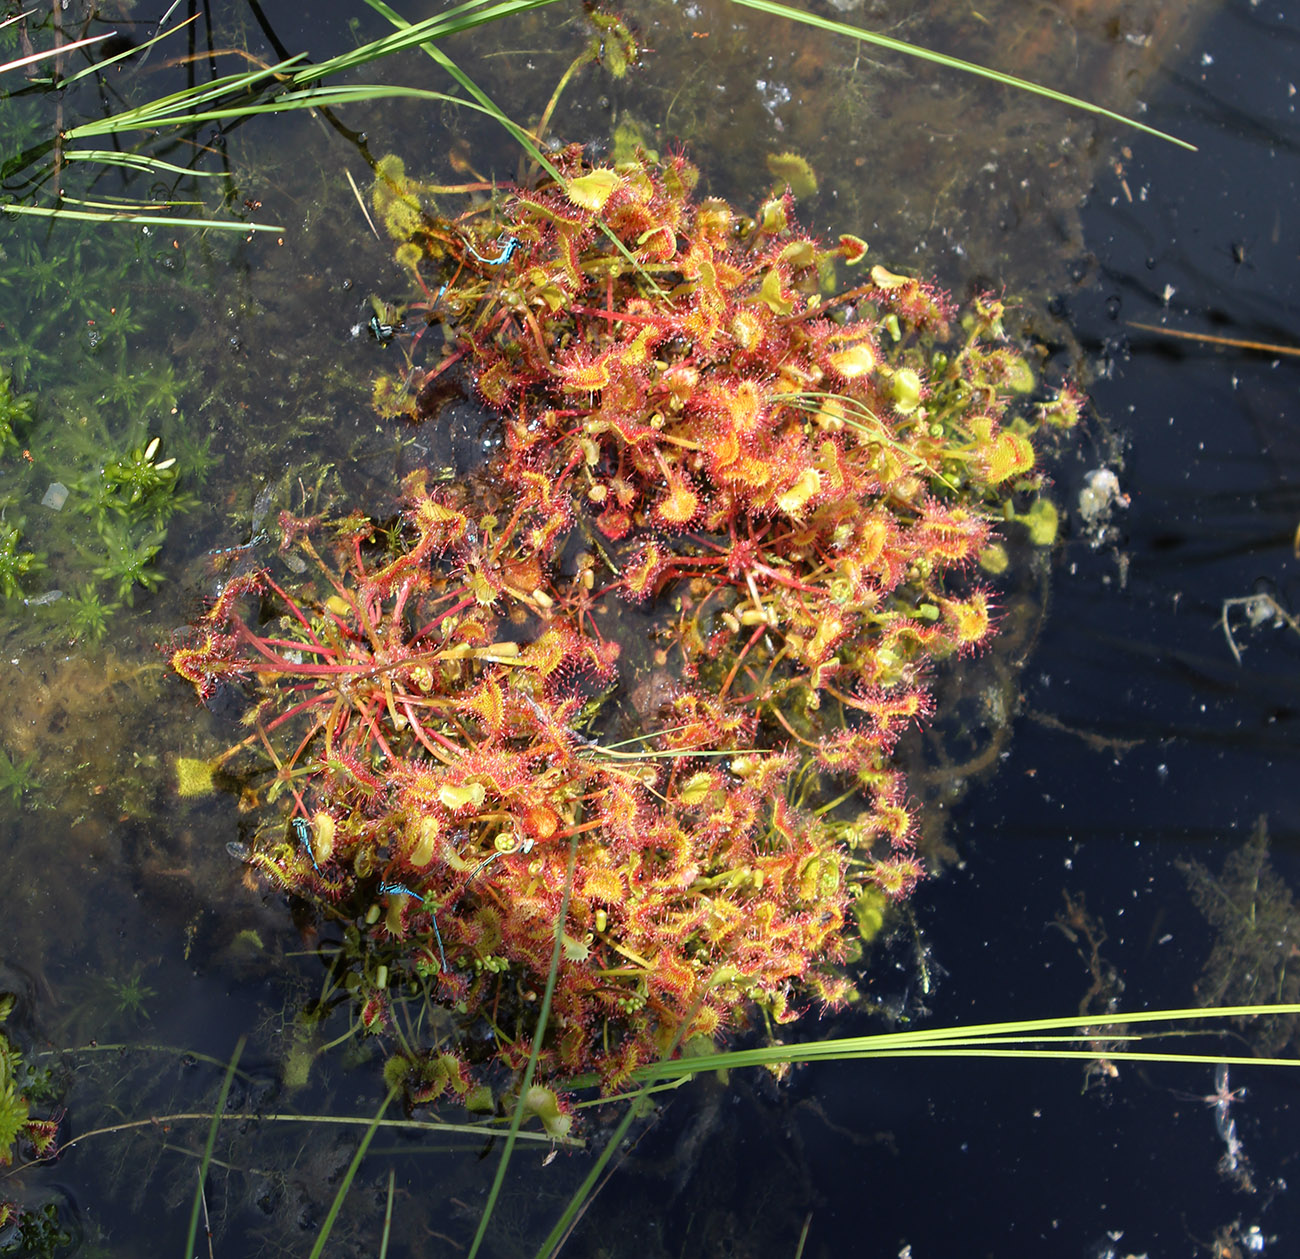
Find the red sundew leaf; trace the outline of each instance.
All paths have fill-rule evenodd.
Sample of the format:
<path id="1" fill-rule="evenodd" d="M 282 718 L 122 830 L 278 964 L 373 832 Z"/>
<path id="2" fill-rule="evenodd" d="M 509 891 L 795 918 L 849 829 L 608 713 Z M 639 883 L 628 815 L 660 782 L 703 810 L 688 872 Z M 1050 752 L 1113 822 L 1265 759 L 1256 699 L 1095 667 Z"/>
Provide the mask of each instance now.
<path id="1" fill-rule="evenodd" d="M 583 210 L 597 212 L 603 210 L 610 199 L 620 188 L 621 180 L 616 171 L 606 168 L 594 168 L 585 175 L 567 180 L 564 190 L 569 201 Z"/>
<path id="2" fill-rule="evenodd" d="M 922 512 L 908 531 L 908 542 L 917 554 L 942 567 L 965 564 L 976 557 L 986 546 L 990 529 L 987 519 L 963 507 L 944 507 L 932 499 L 922 505 Z"/>
<path id="3" fill-rule="evenodd" d="M 698 516 L 701 506 L 701 499 L 688 476 L 678 469 L 670 469 L 667 478 L 668 488 L 666 493 L 653 507 L 650 514 L 653 522 L 671 530 L 681 530 L 687 528 Z"/>
<path id="4" fill-rule="evenodd" d="M 779 788 L 797 767 L 799 762 L 798 754 L 791 748 L 787 748 L 781 752 L 761 755 L 752 757 L 752 767 L 745 777 L 746 786 L 761 797 L 765 797 Z"/>
<path id="5" fill-rule="evenodd" d="M 475 386 L 481 397 L 491 406 L 498 409 L 504 408 L 508 404 L 518 385 L 511 364 L 503 358 L 497 358 L 477 373 L 475 380 Z"/>
<path id="6" fill-rule="evenodd" d="M 172 653 L 171 664 L 176 673 L 194 686 L 200 700 L 205 702 L 214 695 L 221 683 L 248 676 L 254 671 L 251 662 L 237 658 L 241 643 L 232 636 L 209 632 L 203 634 L 196 645 L 178 648 Z"/>
<path id="7" fill-rule="evenodd" d="M 571 349 L 563 359 L 557 359 L 552 368 L 561 381 L 561 389 L 568 393 L 597 393 L 610 384 L 610 360 L 613 356 L 613 350 L 595 357 L 580 349 Z"/>
<path id="8" fill-rule="evenodd" d="M 571 229 L 589 227 L 595 220 L 592 212 L 575 204 L 556 191 L 543 191 L 539 192 L 517 191 L 510 200 L 508 213 L 511 220 L 521 220 L 526 222 L 559 224 Z"/>
<path id="9" fill-rule="evenodd" d="M 267 588 L 267 570 L 255 570 L 251 572 L 236 575 L 226 580 L 203 618 L 203 622 L 210 626 L 224 626 L 234 618 L 234 604 L 246 594 L 262 594 Z"/>
<path id="10" fill-rule="evenodd" d="M 946 336 L 948 326 L 956 316 L 957 309 L 949 295 L 934 285 L 922 282 L 914 277 L 893 274 L 878 264 L 871 269 L 871 280 L 877 291 L 872 300 L 884 308 L 892 309 L 909 324 L 920 330 L 933 330 L 939 338 Z"/>
<path id="11" fill-rule="evenodd" d="M 455 707 L 458 712 L 477 717 L 482 728 L 490 739 L 498 739 L 503 732 L 505 724 L 505 703 L 504 694 L 497 677 L 489 672 L 478 685 L 455 701 Z"/>
<path id="12" fill-rule="evenodd" d="M 42 1120 L 29 1118 L 21 1126 L 20 1131 L 23 1137 L 31 1144 L 34 1157 L 39 1160 L 47 1159 L 54 1150 L 58 1135 L 60 1124 L 57 1119 Z"/>
<path id="13" fill-rule="evenodd" d="M 872 719 L 876 732 L 886 747 L 890 747 L 906 727 L 913 722 L 919 723 L 930 714 L 933 708 L 933 700 L 926 691 L 903 688 L 888 691 L 877 688 L 870 688 L 858 701 L 858 707 Z"/>
<path id="14" fill-rule="evenodd" d="M 841 234 L 838 239 L 839 251 L 849 265 L 855 265 L 863 260 L 868 251 L 868 246 L 867 242 L 856 236 L 849 234 Z"/>
<path id="15" fill-rule="evenodd" d="M 662 435 L 660 431 L 640 422 L 635 413 L 603 407 L 591 415 L 583 427 L 588 436 L 597 437 L 613 434 L 622 445 L 635 448 L 657 445 Z"/>
<path id="16" fill-rule="evenodd" d="M 623 341 L 615 351 L 618 362 L 626 369 L 642 369 L 650 361 L 655 345 L 664 338 L 664 331 L 658 326 L 651 325 L 640 328 L 630 339 Z"/>
<path id="17" fill-rule="evenodd" d="M 1035 463 L 1035 456 L 1032 444 L 1025 436 L 1010 430 L 1003 430 L 996 435 L 984 451 L 987 469 L 987 479 L 991 485 L 998 485 L 1014 477 L 1022 476 L 1033 470 Z"/>
<path id="18" fill-rule="evenodd" d="M 867 878 L 892 900 L 899 901 L 906 899 L 913 893 L 916 885 L 925 875 L 924 867 L 918 858 L 913 856 L 895 855 L 888 858 L 874 862 L 868 871 Z"/>
<path id="19" fill-rule="evenodd" d="M 627 535 L 632 527 L 632 518 L 630 513 L 622 508 L 610 505 L 596 517 L 596 525 L 600 532 L 608 539 L 612 541 L 618 541 Z"/>
<path id="20" fill-rule="evenodd" d="M 583 873 L 580 894 L 586 900 L 599 902 L 608 907 L 624 905 L 628 897 L 628 891 L 623 875 L 616 869 L 599 866 L 587 866 Z"/>
<path id="21" fill-rule="evenodd" d="M 874 375 L 880 360 L 880 354 L 873 337 L 871 325 L 859 323 L 835 331 L 821 340 L 818 350 L 818 361 L 823 368 L 845 382 L 857 382 Z"/>
<path id="22" fill-rule="evenodd" d="M 944 617 L 944 626 L 950 640 L 956 647 L 960 655 L 973 653 L 986 644 L 995 631 L 987 590 L 978 587 L 963 599 L 940 599 L 939 605 Z"/>
<path id="23" fill-rule="evenodd" d="M 637 603 L 643 603 L 655 594 L 668 571 L 675 556 L 656 540 L 650 540 L 641 544 L 625 562 L 623 568 L 622 590 L 627 598 Z"/>
<path id="24" fill-rule="evenodd" d="M 856 776 L 863 771 L 870 771 L 878 769 L 886 752 L 885 742 L 877 731 L 861 729 L 854 730 L 842 729 L 824 737 L 818 742 L 814 755 L 818 764 L 832 773 L 848 777 Z"/>

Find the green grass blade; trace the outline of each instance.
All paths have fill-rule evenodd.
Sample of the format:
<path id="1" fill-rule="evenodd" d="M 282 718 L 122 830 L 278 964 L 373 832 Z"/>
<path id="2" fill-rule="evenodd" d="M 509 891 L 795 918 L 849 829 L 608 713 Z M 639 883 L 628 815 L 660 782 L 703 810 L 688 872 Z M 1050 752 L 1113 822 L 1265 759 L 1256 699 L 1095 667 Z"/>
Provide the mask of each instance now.
<path id="1" fill-rule="evenodd" d="M 309 81 L 361 66 L 418 47 L 424 43 L 467 31 L 488 23 L 512 17 L 557 2 L 553 0 L 472 0 L 417 23 L 410 23 L 391 10 L 385 11 L 371 4 L 397 28 L 394 33 L 332 58 L 301 69 L 295 73 L 295 81 Z"/>
<path id="2" fill-rule="evenodd" d="M 1068 95 L 1029 81 L 882 35 L 767 0 L 730 0 L 735 4 L 806 25 L 977 76 L 1118 122 L 1193 152 L 1197 151 L 1196 146 L 1145 124 L 1079 98 Z"/>
<path id="3" fill-rule="evenodd" d="M 564 931 L 574 880 L 578 837 L 575 833 L 570 840 L 563 896 L 554 928 L 554 942 L 547 983 L 539 1012 L 529 1058 L 519 1089 L 519 1097 L 514 1109 L 510 1127 L 491 1187 L 467 1259 L 475 1259 L 486 1233 L 524 1117 L 528 1097 L 546 1030 L 563 948 Z"/>
<path id="4" fill-rule="evenodd" d="M 1212 1033 L 1159 1028 L 1146 1034 L 1130 1035 L 1121 1030 L 1109 1036 L 1104 1029 L 1208 1019 L 1217 1022 L 1246 1017 L 1300 1014 L 1300 1004 L 1149 1011 L 1094 1017 L 1068 1017 L 930 1029 L 773 1046 L 718 1053 L 648 1065 L 633 1072 L 634 1078 L 646 1081 L 685 1077 L 705 1071 L 814 1061 L 952 1054 L 956 1056 L 1035 1057 L 1121 1058 L 1144 1061 L 1245 1062 L 1260 1065 L 1300 1065 L 1300 1060 L 1279 1060 L 1209 1054 L 1123 1050 L 1031 1048 L 1062 1041 L 1122 1043 L 1165 1036 Z M 1077 1029 L 1075 1037 L 1053 1038 L 1038 1033 Z"/>
<path id="5" fill-rule="evenodd" d="M 155 130 L 160 128 L 186 126 L 201 122 L 248 118 L 254 116 L 370 102 L 392 98 L 402 98 L 449 102 L 463 108 L 475 109 L 497 118 L 497 111 L 443 92 L 399 85 L 358 84 L 303 89 L 284 93 L 262 102 L 170 113 L 148 113 L 133 111 L 84 125 L 67 132 L 68 139 L 78 139 L 133 130 Z"/>
<path id="6" fill-rule="evenodd" d="M 122 52 L 106 58 L 60 80 L 60 87 L 66 87 L 85 77 L 101 73 L 115 64 L 136 56 L 190 24 L 198 20 L 199 14 L 195 14 L 138 45 L 132 46 Z"/>
<path id="7" fill-rule="evenodd" d="M 218 1132 L 231 1086 L 235 1076 L 238 1061 L 246 1044 L 246 1037 L 241 1036 L 237 1043 L 227 1069 L 212 1116 L 204 1151 L 198 1171 L 199 1183 L 192 1207 L 184 1259 L 194 1256 L 197 1236 L 199 1217 L 203 1202 L 203 1185 L 212 1159 Z"/>
<path id="8" fill-rule="evenodd" d="M 647 1079 L 631 1098 L 622 1118 L 581 1184 L 571 1197 L 564 1211 L 536 1253 L 535 1259 L 552 1259 L 577 1221 L 615 1151 L 622 1148 L 622 1143 L 633 1120 L 641 1110 L 639 1103 L 658 1090 L 652 1079 Z M 703 992 L 686 1016 L 679 1023 L 672 1040 L 664 1054 L 663 1061 L 673 1060 L 687 1029 L 692 1024 L 705 995 Z"/>
<path id="9" fill-rule="evenodd" d="M 368 1149 L 388 1107 L 396 1095 L 396 1090 L 390 1090 L 369 1125 L 343 1177 L 329 1211 L 312 1248 L 309 1259 L 318 1259 L 322 1253 L 348 1193 Z"/>
<path id="10" fill-rule="evenodd" d="M 387 1187 L 386 1207 L 380 1249 L 378 1259 L 386 1259 L 391 1233 L 393 1210 L 395 1178 L 395 1170 L 390 1168 Z"/>
<path id="11" fill-rule="evenodd" d="M 511 120 L 444 52 L 431 42 L 421 40 L 418 45 L 472 97 L 480 109 L 494 118 L 552 178 L 563 185 L 563 178 L 544 156 L 530 134 Z M 411 25 L 382 0 L 365 0 L 369 5 L 392 23 L 404 29 L 410 29 Z M 555 0 L 539 0 L 543 5 Z"/>
<path id="12" fill-rule="evenodd" d="M 78 49 L 101 42 L 114 36 L 116 31 L 104 33 L 31 54 L 0 65 L 0 74 L 52 58 L 62 56 Z"/>
<path id="13" fill-rule="evenodd" d="M 269 80 L 289 78 L 288 72 L 305 56 L 300 54 L 274 66 L 241 74 L 222 77 L 202 86 L 172 93 L 106 118 L 96 119 L 67 130 L 63 135 L 66 141 L 136 129 L 146 129 L 158 126 L 182 124 L 196 119 L 198 107 L 223 97 L 261 87 Z M 228 111 L 220 116 L 237 116 L 241 111 Z"/>
<path id="14" fill-rule="evenodd" d="M 151 174 L 167 171 L 182 176 L 200 178 L 204 177 L 223 178 L 226 172 L 197 170 L 181 166 L 139 153 L 128 153 L 115 150 L 72 150 L 62 153 L 63 162 L 89 161 L 102 165 L 115 165 Z"/>
<path id="15" fill-rule="evenodd" d="M 4 213 L 29 215 L 48 218 L 98 222 L 110 222 L 183 228 L 201 228 L 234 231 L 257 231 L 283 234 L 286 229 L 281 225 L 256 224 L 230 220 L 183 218 L 132 211 L 111 212 L 66 210 L 49 207 L 3 204 L 0 208 Z"/>

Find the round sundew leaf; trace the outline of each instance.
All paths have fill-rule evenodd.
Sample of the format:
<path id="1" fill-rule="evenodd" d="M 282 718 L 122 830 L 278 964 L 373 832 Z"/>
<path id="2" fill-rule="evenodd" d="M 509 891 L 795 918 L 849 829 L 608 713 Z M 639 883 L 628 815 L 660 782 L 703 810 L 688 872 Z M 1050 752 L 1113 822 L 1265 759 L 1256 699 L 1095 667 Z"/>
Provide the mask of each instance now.
<path id="1" fill-rule="evenodd" d="M 840 234 L 839 239 L 839 245 L 841 254 L 849 265 L 855 265 L 864 259 L 868 251 L 868 243 L 861 238 L 851 234 Z"/>
<path id="2" fill-rule="evenodd" d="M 794 302 L 783 295 L 780 273 L 773 267 L 765 275 L 760 292 L 760 298 L 777 316 L 784 316 L 790 314 L 794 307 Z"/>
<path id="3" fill-rule="evenodd" d="M 921 401 L 923 389 L 921 380 L 917 372 L 910 368 L 902 368 L 895 372 L 892 383 L 895 409 L 902 415 L 909 415 L 917 409 Z"/>
<path id="4" fill-rule="evenodd" d="M 869 374 L 875 369 L 877 362 L 876 354 L 872 346 L 865 342 L 858 342 L 843 350 L 830 354 L 828 360 L 831 367 L 843 377 L 851 379 Z"/>
<path id="5" fill-rule="evenodd" d="M 584 209 L 597 212 L 603 208 L 618 186 L 619 180 L 618 176 L 614 171 L 606 169 L 598 169 L 568 182 L 565 191 L 570 201 Z"/>

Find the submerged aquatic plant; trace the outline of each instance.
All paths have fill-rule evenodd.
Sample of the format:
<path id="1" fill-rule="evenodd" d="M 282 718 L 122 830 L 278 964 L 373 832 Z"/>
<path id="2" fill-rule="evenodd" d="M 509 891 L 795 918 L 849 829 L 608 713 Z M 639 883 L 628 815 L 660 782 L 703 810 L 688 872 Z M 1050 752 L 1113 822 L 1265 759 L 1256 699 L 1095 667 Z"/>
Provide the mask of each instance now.
<path id="1" fill-rule="evenodd" d="M 175 497 L 179 475 L 176 458 L 157 459 L 161 439 L 155 435 L 144 448 L 136 447 L 125 455 L 110 459 L 102 469 L 96 508 L 105 515 L 112 513 L 134 522 L 153 521 L 160 526 L 176 508 Z"/>
<path id="2" fill-rule="evenodd" d="M 152 564 L 161 549 L 166 534 L 158 531 L 140 533 L 123 524 L 109 522 L 101 528 L 100 539 L 106 553 L 102 562 L 93 569 L 94 575 L 105 583 L 116 583 L 116 597 L 129 605 L 134 603 L 135 589 L 138 585 L 148 591 L 156 590 L 163 580 L 163 576 Z"/>
<path id="3" fill-rule="evenodd" d="M 147 1005 L 157 994 L 156 990 L 143 982 L 143 969 L 138 963 L 124 979 L 106 978 L 105 983 L 115 1011 L 129 1019 L 138 1021 L 150 1018 Z"/>
<path id="4" fill-rule="evenodd" d="M 19 550 L 22 542 L 21 520 L 17 526 L 0 520 L 0 596 L 6 599 L 18 599 L 24 595 L 22 581 L 26 577 L 44 570 L 46 566 L 42 555 L 29 550 Z"/>
<path id="5" fill-rule="evenodd" d="M 380 398 L 418 417 L 432 382 L 459 363 L 500 419 L 503 447 L 484 474 L 464 487 L 431 489 L 423 473 L 406 481 L 401 527 L 381 530 L 366 518 L 279 517 L 282 554 L 295 555 L 293 576 L 236 575 L 172 657 L 204 699 L 225 685 L 249 688 L 253 732 L 230 754 L 260 747 L 273 769 L 260 794 L 274 809 L 248 850 L 250 865 L 346 925 L 340 957 L 364 1027 L 398 1037 L 410 1101 L 470 1088 L 456 1052 L 419 1047 L 406 1006 L 434 1001 L 492 1026 L 498 1059 L 523 1067 L 558 930 L 559 965 L 538 1068 L 551 1077 L 595 1070 L 610 1088 L 689 1038 L 712 1038 L 757 1007 L 772 1021 L 790 1020 L 809 999 L 834 1006 L 853 994 L 843 963 L 853 925 L 880 921 L 862 908 L 908 895 L 921 873 L 904 779 L 891 757 L 899 733 L 928 714 L 927 672 L 936 661 L 977 650 L 993 632 L 992 593 L 970 575 L 1006 499 L 1037 492 L 1034 440 L 1045 425 L 1073 423 L 1078 401 L 1029 406 L 1034 375 L 1003 337 L 1001 302 L 982 296 L 964 313 L 933 286 L 877 268 L 837 293 L 835 268 L 861 264 L 867 245 L 851 235 L 825 247 L 795 224 L 788 196 L 769 197 L 751 219 L 695 191 L 696 173 L 685 157 L 593 168 L 572 148 L 553 158 L 560 178 L 449 219 L 423 209 L 425 188 L 382 162 L 375 206 L 399 237 L 398 259 L 421 286 L 405 315 L 442 322 L 453 352 L 435 366 L 380 385 Z M 630 740 L 586 702 L 620 684 L 626 605 L 647 605 L 657 644 L 651 664 L 679 678 L 642 702 Z M 840 778 L 839 798 L 825 802 L 824 778 Z"/>
<path id="6" fill-rule="evenodd" d="M 14 760 L 4 749 L 0 747 L 0 792 L 8 792 L 14 805 L 21 805 L 23 796 L 39 789 L 40 783 L 32 769 L 35 759 L 30 757 L 19 761 Z"/>
<path id="7" fill-rule="evenodd" d="M 1206 1005 L 1294 1002 L 1300 998 L 1300 920 L 1291 889 L 1270 860 L 1267 818 L 1260 817 L 1245 844 L 1229 855 L 1217 876 L 1200 862 L 1190 860 L 1177 863 L 1188 882 L 1194 902 L 1214 931 L 1214 941 L 1197 990 L 1200 1001 Z M 1263 1055 L 1278 1055 L 1294 1044 L 1300 1034 L 1300 1021 L 1294 1017 L 1242 1018 L 1239 1024 L 1243 1036 Z"/>
<path id="8" fill-rule="evenodd" d="M 13 390 L 13 380 L 11 372 L 7 370 L 0 370 L 0 457 L 22 447 L 18 430 L 31 424 L 33 416 L 33 403 L 30 396 L 15 396 Z"/>
<path id="9" fill-rule="evenodd" d="M 120 604 L 106 602 L 92 586 L 84 586 L 77 595 L 67 595 L 60 601 L 59 608 L 71 637 L 98 644 L 106 637 L 112 615 L 119 610 Z"/>

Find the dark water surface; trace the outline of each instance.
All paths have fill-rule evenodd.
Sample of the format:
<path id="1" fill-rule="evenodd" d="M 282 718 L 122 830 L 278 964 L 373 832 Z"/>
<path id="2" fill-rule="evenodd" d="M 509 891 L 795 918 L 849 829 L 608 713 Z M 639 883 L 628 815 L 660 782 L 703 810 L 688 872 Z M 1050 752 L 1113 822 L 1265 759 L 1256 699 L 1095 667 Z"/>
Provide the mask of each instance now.
<path id="1" fill-rule="evenodd" d="M 1027 323 L 1060 361 L 1087 374 L 1093 412 L 1056 476 L 1065 530 L 1053 560 L 1047 615 L 1013 702 L 1014 735 L 998 765 L 943 814 L 956 861 L 915 896 L 914 918 L 873 961 L 866 992 L 913 1027 L 1074 1014 L 1091 993 L 1126 1010 L 1196 1004 L 1213 939 L 1176 862 L 1196 861 L 1215 874 L 1266 817 L 1273 865 L 1295 885 L 1300 638 L 1260 602 L 1230 610 L 1237 662 L 1221 624 L 1224 600 L 1265 595 L 1292 611 L 1300 505 L 1300 365 L 1294 357 L 1172 340 L 1133 324 L 1300 345 L 1300 245 L 1295 232 L 1300 14 L 1288 0 L 1197 8 L 1076 2 L 1037 7 L 867 3 L 846 19 L 999 66 L 1140 115 L 1200 146 L 1194 155 L 1061 110 L 712 5 L 647 5 L 633 13 L 654 53 L 629 81 L 582 80 L 566 98 L 556 129 L 585 142 L 631 126 L 649 145 L 685 141 L 713 191 L 747 205 L 767 190 L 763 156 L 788 145 L 812 159 L 822 187 L 802 212 L 816 231 L 859 231 L 884 265 L 935 272 L 960 293 L 987 284 L 1023 299 Z M 285 225 L 283 238 L 195 238 L 173 230 L 84 245 L 86 264 L 38 295 L 30 250 L 56 257 L 88 238 L 4 219 L 6 339 L 35 326 L 48 360 L 29 369 L 51 401 L 27 450 L 4 455 L 6 514 L 48 558 L 26 595 L 94 583 L 90 533 L 39 514 L 47 482 L 92 476 L 96 447 L 207 441 L 185 464 L 196 494 L 156 557 L 166 583 L 115 612 L 103 646 L 74 645 L 58 604 L 4 605 L 3 748 L 39 785 L 0 790 L 1 986 L 24 997 L 10 1030 L 29 1050 L 98 1045 L 65 1061 L 69 1136 L 117 1122 L 209 1109 L 238 1036 L 251 1036 L 232 1107 L 244 1112 L 373 1114 L 380 1058 L 324 1057 L 297 1093 L 280 1085 L 294 1005 L 318 990 L 321 970 L 279 898 L 246 888 L 225 846 L 245 836 L 235 799 L 178 800 L 173 755 L 203 757 L 229 741 L 229 714 L 199 710 L 151 647 L 194 614 L 214 585 L 213 552 L 251 539 L 264 490 L 281 506 L 325 464 L 348 501 L 384 514 L 396 475 L 422 457 L 460 463 L 476 433 L 397 434 L 370 413 L 367 383 L 385 351 L 358 333 L 369 292 L 404 292 L 388 247 L 368 235 L 342 173 L 367 181 L 354 139 L 316 119 L 292 118 L 205 137 L 224 151 L 234 211 Z M 794 1256 L 808 1220 L 804 1256 L 1296 1254 L 1299 1078 L 1278 1070 L 1233 1068 L 1230 1084 L 1249 1089 L 1233 1112 L 1250 1173 L 1222 1174 L 1209 1067 L 1130 1067 L 1086 1080 L 1079 1062 L 923 1060 L 808 1066 L 781 1087 L 756 1077 L 700 1081 L 676 1094 L 596 1200 L 563 1252 L 575 1256 Z M 86 1255 L 181 1254 L 204 1125 L 180 1124 L 73 1148 L 58 1163 L 0 1183 L 0 1198 L 58 1203 Z M 208 1187 L 216 1255 L 308 1254 L 359 1130 L 265 1123 L 224 1131 Z M 378 1136 L 326 1254 L 378 1255 L 387 1170 L 398 1169 L 392 1255 L 463 1254 L 496 1163 L 478 1148 Z M 451 51 L 517 118 L 539 113 L 580 36 L 560 7 Z M 392 101 L 345 118 L 371 148 L 440 171 L 454 144 L 507 179 L 517 165 L 486 121 Z M 213 6 L 210 46 L 331 53 L 384 29 L 372 10 L 339 2 L 281 15 L 231 2 Z M 486 1253 L 531 1255 L 587 1166 L 583 1155 L 519 1153 Z M 100 370 L 81 315 L 117 305 L 124 291 L 148 326 L 123 338 L 130 374 L 177 366 L 176 396 L 113 403 L 57 382 Z M 1129 503 L 1090 523 L 1076 508 L 1091 473 L 1110 468 Z M 177 87 L 161 55 L 119 86 L 126 93 Z M 879 1031 L 880 1020 L 841 1017 L 795 1029 L 805 1037 Z M 381 73 L 432 84 L 431 62 L 416 57 Z M 1300 966 L 1294 925 L 1270 955 Z M 68 103 L 94 114 L 90 91 Z"/>

